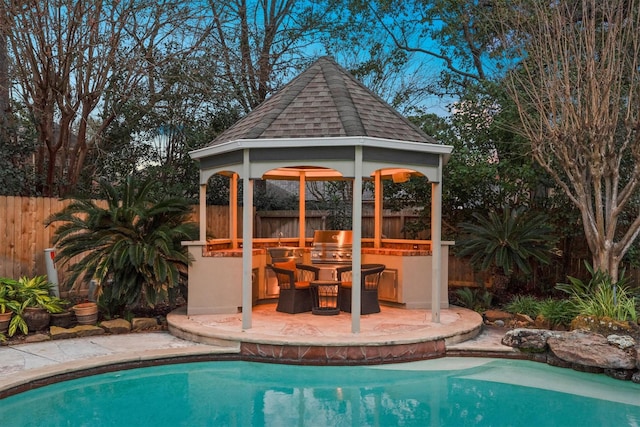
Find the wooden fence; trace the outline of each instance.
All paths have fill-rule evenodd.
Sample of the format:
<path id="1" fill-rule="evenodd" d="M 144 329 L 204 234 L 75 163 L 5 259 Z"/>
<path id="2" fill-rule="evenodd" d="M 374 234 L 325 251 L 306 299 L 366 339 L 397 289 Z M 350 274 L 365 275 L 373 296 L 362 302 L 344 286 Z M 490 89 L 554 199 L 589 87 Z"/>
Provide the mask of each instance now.
<path id="1" fill-rule="evenodd" d="M 53 236 L 59 224 L 45 225 L 47 219 L 67 206 L 71 202 L 53 198 L 0 196 L 0 277 L 11 277 L 30 276 L 46 274 L 45 249 L 53 247 Z M 277 238 L 281 232 L 283 237 L 293 237 L 298 236 L 299 216 L 297 211 L 267 211 L 254 213 L 254 235 L 259 238 Z M 229 237 L 229 209 L 225 206 L 207 206 L 207 236 L 218 238 Z M 408 209 L 400 212 L 385 211 L 383 223 L 383 236 L 390 238 L 406 238 L 402 230 L 405 222 L 416 219 L 417 215 Z M 307 237 L 313 237 L 314 229 L 326 229 L 329 213 L 322 211 L 307 211 L 306 216 Z M 373 214 L 366 210 L 363 216 L 363 237 L 373 237 Z M 242 207 L 238 212 L 239 237 L 242 237 Z M 60 282 L 65 278 L 66 269 L 57 265 Z M 199 223 L 198 207 L 194 205 L 192 220 Z"/>
<path id="2" fill-rule="evenodd" d="M 52 246 L 52 239 L 56 228 L 55 224 L 45 228 L 45 222 L 48 217 L 64 208 L 69 202 L 48 198 L 35 198 L 0 196 L 0 248 L 0 276 L 16 278 L 24 275 L 29 276 L 37 275 L 46 273 L 45 258 L 44 250 Z"/>

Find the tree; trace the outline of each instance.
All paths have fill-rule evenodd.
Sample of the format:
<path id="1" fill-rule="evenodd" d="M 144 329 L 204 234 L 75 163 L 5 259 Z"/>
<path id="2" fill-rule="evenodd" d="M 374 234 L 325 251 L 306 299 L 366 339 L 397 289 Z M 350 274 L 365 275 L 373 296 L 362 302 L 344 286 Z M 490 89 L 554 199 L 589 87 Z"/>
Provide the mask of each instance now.
<path id="1" fill-rule="evenodd" d="M 69 0 L 48 0 L 28 3 L 3 0 L 0 4 L 0 33 L 6 34 L 8 49 L 19 88 L 15 93 L 19 94 L 29 110 L 37 130 L 39 145 L 35 158 L 36 173 L 44 178 L 41 190 L 44 195 L 64 195 L 73 190 L 83 169 L 87 157 L 98 144 L 106 128 L 117 118 L 120 110 L 132 96 L 145 93 L 144 104 L 151 108 L 161 95 L 155 84 L 159 67 L 167 62 L 190 53 L 198 46 L 207 32 L 201 25 L 200 14 L 191 3 L 178 0 L 128 0 L 116 2 L 80 2 Z"/>
<path id="2" fill-rule="evenodd" d="M 9 85 L 10 87 L 9 80 L 7 50 L 6 36 L 0 26 L 0 132 L 3 132 L 8 123 L 9 105 Z"/>
<path id="3" fill-rule="evenodd" d="M 332 35 L 336 34 L 347 43 L 361 47 L 378 46 L 372 53 L 391 52 L 396 61 L 412 61 L 412 68 L 416 73 L 420 64 L 426 64 L 422 71 L 431 73 L 423 75 L 423 84 L 426 90 L 437 95 L 457 97 L 469 87 L 491 79 L 500 58 L 494 55 L 494 28 L 490 25 L 491 19 L 485 12 L 492 7 L 491 2 L 459 0 L 376 0 L 364 2 L 359 0 L 326 0 L 330 10 L 335 12 L 329 16 L 336 22 L 332 25 Z"/>
<path id="4" fill-rule="evenodd" d="M 640 214 L 634 202 L 637 198 L 640 181 L 640 40 L 640 3 L 636 0 L 612 0 L 605 2 L 594 0 L 567 0 L 554 2 L 511 1 L 500 10 L 495 22 L 503 22 L 501 48 L 509 50 L 516 65 L 504 81 L 517 107 L 521 124 L 519 131 L 530 141 L 534 158 L 551 176 L 580 212 L 586 240 L 592 255 L 594 269 L 606 272 L 617 282 L 620 262 L 640 233 Z"/>
<path id="5" fill-rule="evenodd" d="M 313 56 L 308 47 L 313 43 L 314 21 L 311 17 L 316 14 L 312 3 L 289 0 L 235 0 L 227 1 L 213 0 L 209 4 L 214 28 L 208 41 L 208 46 L 215 55 L 215 69 L 219 71 L 218 77 L 225 82 L 243 112 L 248 113 L 295 73 L 307 64 L 309 56 Z"/>

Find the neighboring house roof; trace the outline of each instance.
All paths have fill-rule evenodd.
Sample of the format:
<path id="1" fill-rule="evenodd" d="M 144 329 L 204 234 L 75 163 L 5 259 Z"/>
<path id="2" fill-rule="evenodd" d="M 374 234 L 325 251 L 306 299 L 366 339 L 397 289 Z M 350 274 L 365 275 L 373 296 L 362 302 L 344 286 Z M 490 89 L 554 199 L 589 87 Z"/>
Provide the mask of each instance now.
<path id="1" fill-rule="evenodd" d="M 260 105 L 248 115 L 214 139 L 208 146 L 213 146 L 231 141 L 247 139 L 342 137 L 362 136 L 414 142 L 436 143 L 436 141 L 395 111 L 392 107 L 359 82 L 346 70 L 340 66 L 331 57 L 321 57 L 305 71 Z"/>

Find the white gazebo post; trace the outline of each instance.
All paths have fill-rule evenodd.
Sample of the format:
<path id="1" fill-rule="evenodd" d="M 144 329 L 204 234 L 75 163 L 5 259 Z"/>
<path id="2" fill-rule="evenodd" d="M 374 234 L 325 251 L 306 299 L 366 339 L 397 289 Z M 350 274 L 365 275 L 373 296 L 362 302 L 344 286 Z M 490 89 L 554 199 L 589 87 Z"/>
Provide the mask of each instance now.
<path id="1" fill-rule="evenodd" d="M 381 170 L 376 170 L 374 177 L 374 248 L 380 248 L 381 246 L 382 233 L 383 203 L 383 195 L 382 174 Z"/>
<path id="2" fill-rule="evenodd" d="M 250 175 L 251 170 L 250 165 L 249 149 L 243 150 L 243 233 L 242 256 L 242 324 L 243 331 L 252 327 L 252 277 L 253 255 L 253 222 L 252 218 L 253 204 L 253 181 Z"/>
<path id="3" fill-rule="evenodd" d="M 304 171 L 301 171 L 299 178 L 299 240 L 298 247 L 304 248 L 306 244 L 305 242 L 306 230 L 306 175 Z"/>
<path id="4" fill-rule="evenodd" d="M 363 149 L 361 145 L 355 145 L 354 173 L 353 190 L 352 221 L 352 302 L 351 312 L 352 324 L 352 333 L 360 333 L 361 304 L 361 284 L 362 246 L 361 242 L 362 234 L 362 185 L 363 163 Z"/>
<path id="5" fill-rule="evenodd" d="M 234 249 L 238 248 L 238 173 L 233 173 L 230 180 L 229 207 L 229 237 L 231 241 L 231 247 Z"/>
<path id="6" fill-rule="evenodd" d="M 206 205 L 207 184 L 201 184 L 199 191 L 199 217 L 200 221 L 199 226 L 199 240 L 202 242 L 206 242 L 207 219 L 206 212 L 207 214 Z"/>
<path id="7" fill-rule="evenodd" d="M 432 182 L 432 200 L 431 223 L 431 241 L 432 263 L 432 278 L 431 282 L 432 288 L 432 322 L 436 323 L 440 323 L 441 265 L 442 252 L 441 245 L 441 206 L 442 190 L 441 186 L 442 174 L 442 160 L 440 160 L 440 166 L 438 169 L 438 182 Z"/>

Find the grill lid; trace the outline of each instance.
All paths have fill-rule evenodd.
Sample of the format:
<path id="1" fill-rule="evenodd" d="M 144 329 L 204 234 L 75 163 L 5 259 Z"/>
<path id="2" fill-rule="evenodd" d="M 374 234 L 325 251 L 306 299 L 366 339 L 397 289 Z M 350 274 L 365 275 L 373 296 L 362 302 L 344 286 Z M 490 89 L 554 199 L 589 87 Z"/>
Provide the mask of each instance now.
<path id="1" fill-rule="evenodd" d="M 352 230 L 318 230 L 314 232 L 314 245 L 311 254 L 312 263 L 317 264 L 323 263 L 342 264 L 350 264 L 352 252 Z"/>
<path id="2" fill-rule="evenodd" d="M 340 248 L 351 247 L 352 245 L 352 230 L 316 230 L 314 233 L 314 246 L 323 245 L 328 245 L 335 246 Z"/>

